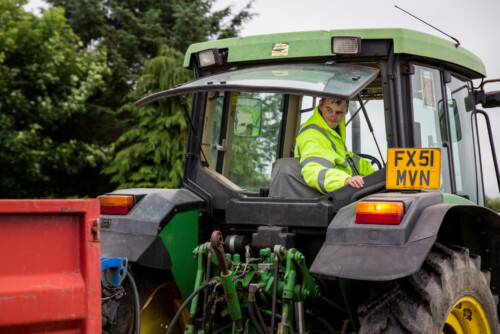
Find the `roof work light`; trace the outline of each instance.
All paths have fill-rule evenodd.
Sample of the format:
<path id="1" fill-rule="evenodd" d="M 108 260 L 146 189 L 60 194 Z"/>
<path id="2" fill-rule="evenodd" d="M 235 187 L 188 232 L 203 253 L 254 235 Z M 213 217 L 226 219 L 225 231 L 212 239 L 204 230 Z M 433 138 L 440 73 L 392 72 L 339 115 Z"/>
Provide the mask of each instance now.
<path id="1" fill-rule="evenodd" d="M 361 49 L 361 41 L 360 37 L 352 36 L 333 36 L 332 39 L 332 53 L 337 54 L 356 54 L 360 53 Z"/>
<path id="2" fill-rule="evenodd" d="M 205 50 L 204 50 L 197 53 L 197 56 L 200 67 L 206 67 L 216 65 L 223 65 L 223 59 L 217 48 L 213 48 Z"/>

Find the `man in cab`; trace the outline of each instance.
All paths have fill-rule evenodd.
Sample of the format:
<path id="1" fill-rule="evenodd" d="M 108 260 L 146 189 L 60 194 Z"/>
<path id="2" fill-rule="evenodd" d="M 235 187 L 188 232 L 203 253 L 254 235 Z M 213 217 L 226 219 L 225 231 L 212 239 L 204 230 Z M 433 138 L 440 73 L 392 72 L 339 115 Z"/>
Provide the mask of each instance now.
<path id="1" fill-rule="evenodd" d="M 311 116 L 302 126 L 297 137 L 294 155 L 300 159 L 301 173 L 308 185 L 324 194 L 335 190 L 346 185 L 356 188 L 362 188 L 364 184 L 363 176 L 371 174 L 374 170 L 370 162 L 348 151 L 345 145 L 345 117 L 348 111 L 349 101 L 337 99 L 326 99 L 322 98 Z"/>

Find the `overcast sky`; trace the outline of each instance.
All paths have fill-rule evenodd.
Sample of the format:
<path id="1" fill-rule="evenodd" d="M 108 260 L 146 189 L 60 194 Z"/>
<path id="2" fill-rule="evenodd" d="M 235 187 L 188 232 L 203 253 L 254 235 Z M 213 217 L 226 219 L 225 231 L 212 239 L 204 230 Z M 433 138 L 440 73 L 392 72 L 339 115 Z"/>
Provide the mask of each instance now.
<path id="1" fill-rule="evenodd" d="M 429 33 L 442 37 L 447 37 L 393 6 L 397 5 L 459 40 L 462 46 L 480 57 L 486 65 L 488 79 L 500 78 L 500 18 L 500 0 L 394 0 L 345 0 L 341 1 L 315 0 L 254 0 L 253 11 L 258 14 L 241 30 L 241 36 L 247 36 L 272 33 L 314 30 L 324 30 L 358 28 L 407 28 Z M 486 194 L 493 197 L 499 196 L 491 162 L 485 161 L 487 173 L 485 177 Z M 487 110 L 492 122 L 496 149 L 500 153 L 500 108 Z M 239 9 L 248 1 L 234 0 L 217 0 L 214 9 L 219 9 L 231 4 L 235 10 Z M 31 0 L 29 6 L 35 8 L 45 5 L 42 0 Z M 488 90 L 500 90 L 500 85 L 492 86 Z"/>

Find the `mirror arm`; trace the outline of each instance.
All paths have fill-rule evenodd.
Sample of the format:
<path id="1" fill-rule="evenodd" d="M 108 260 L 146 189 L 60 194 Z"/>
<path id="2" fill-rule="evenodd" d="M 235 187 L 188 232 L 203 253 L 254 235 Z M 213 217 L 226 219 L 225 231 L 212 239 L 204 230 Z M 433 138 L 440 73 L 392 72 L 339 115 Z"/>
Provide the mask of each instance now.
<path id="1" fill-rule="evenodd" d="M 486 80 L 482 81 L 481 85 L 480 86 L 480 90 L 484 90 L 484 85 L 488 83 L 496 82 L 500 82 L 500 78 L 496 79 L 494 79 Z"/>

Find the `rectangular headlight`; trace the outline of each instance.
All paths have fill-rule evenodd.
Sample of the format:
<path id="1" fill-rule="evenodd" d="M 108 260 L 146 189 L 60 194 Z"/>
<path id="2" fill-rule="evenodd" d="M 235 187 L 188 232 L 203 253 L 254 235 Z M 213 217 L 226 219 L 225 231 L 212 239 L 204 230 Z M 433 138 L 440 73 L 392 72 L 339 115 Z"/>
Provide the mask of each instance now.
<path id="1" fill-rule="evenodd" d="M 360 53 L 361 49 L 361 41 L 360 37 L 352 36 L 336 36 L 332 38 L 332 53 L 337 54 L 356 54 Z"/>
<path id="2" fill-rule="evenodd" d="M 209 49 L 198 52 L 197 55 L 200 67 L 206 67 L 216 65 L 221 65 L 223 64 L 223 60 L 217 48 L 211 48 L 213 49 Z"/>

